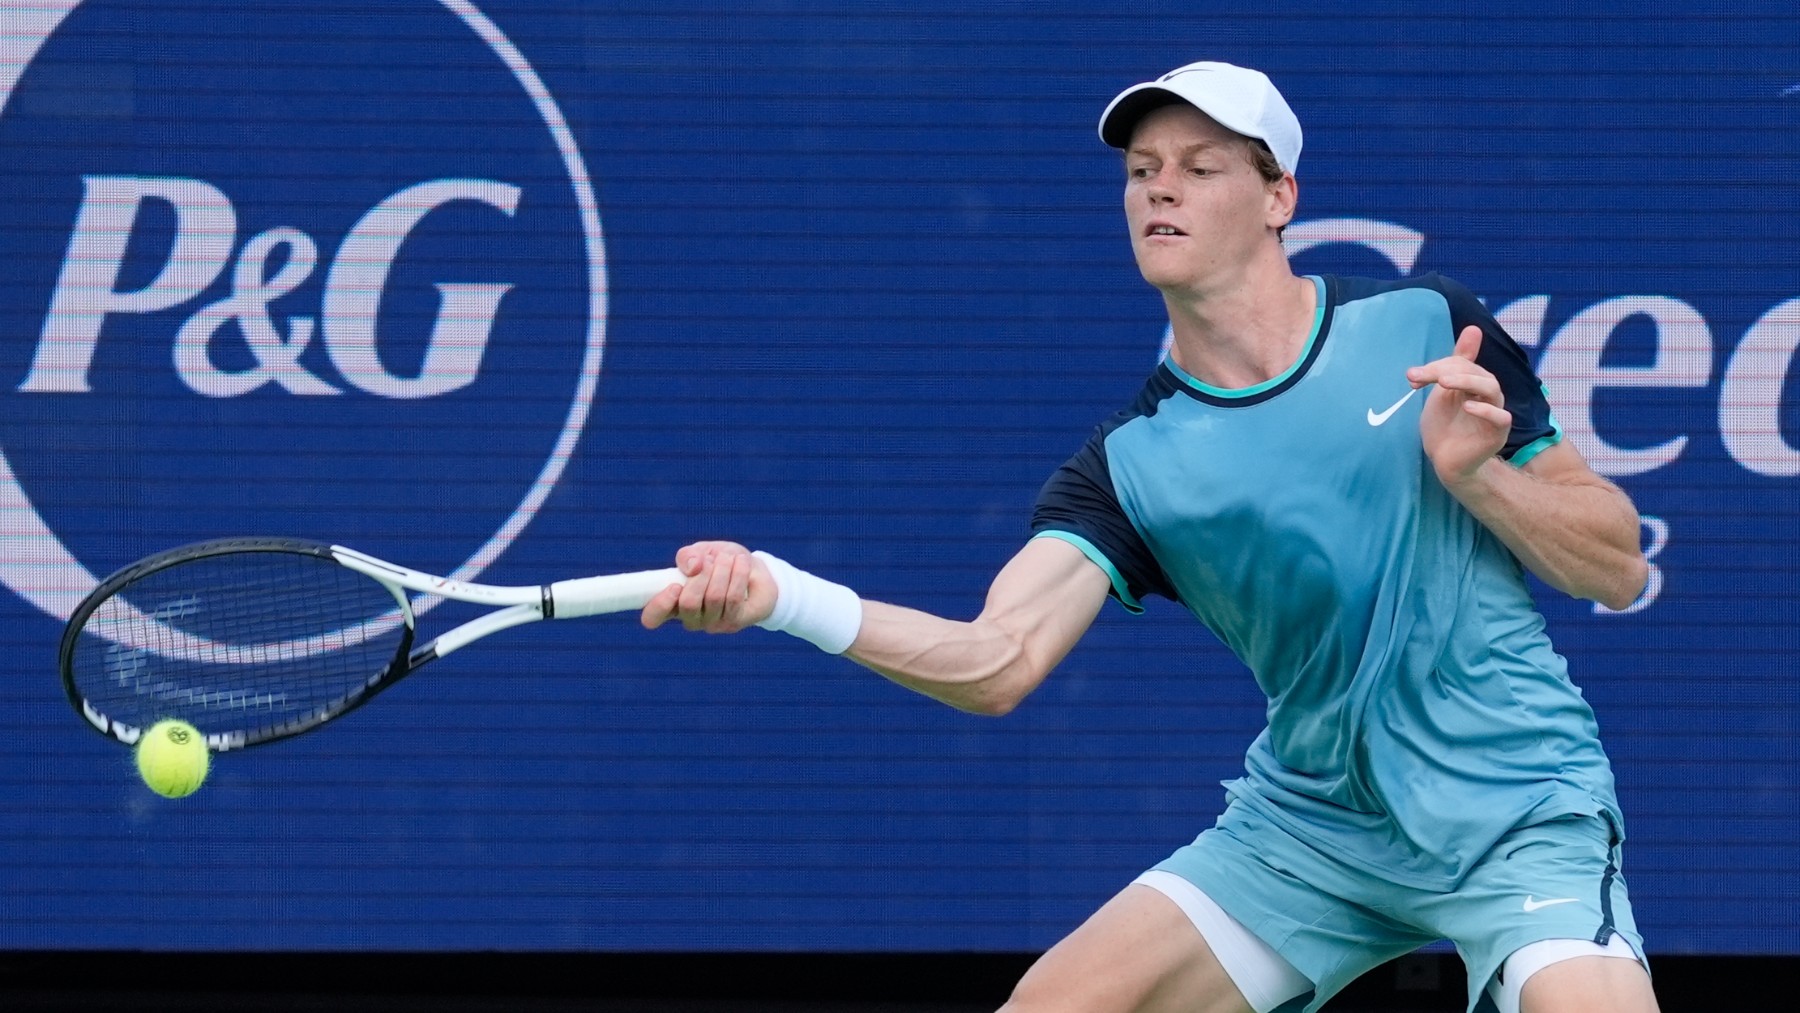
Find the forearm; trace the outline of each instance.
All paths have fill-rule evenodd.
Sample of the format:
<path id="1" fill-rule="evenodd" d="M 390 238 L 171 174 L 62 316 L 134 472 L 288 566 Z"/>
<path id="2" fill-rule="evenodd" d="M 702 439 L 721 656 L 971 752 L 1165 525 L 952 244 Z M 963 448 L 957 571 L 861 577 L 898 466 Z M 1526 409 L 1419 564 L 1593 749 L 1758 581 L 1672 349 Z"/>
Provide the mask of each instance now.
<path id="1" fill-rule="evenodd" d="M 1628 606 L 1642 590 L 1647 572 L 1639 541 L 1639 518 L 1635 508 L 1623 491 L 1596 476 L 1581 481 L 1563 482 L 1533 474 L 1493 457 L 1464 482 L 1446 485 L 1455 497 L 1490 530 L 1540 579 L 1573 596 L 1594 600 L 1617 610 Z"/>
<path id="2" fill-rule="evenodd" d="M 1007 713 L 1040 682 L 1048 670 L 1036 671 L 1022 642 L 991 621 L 958 622 L 900 606 L 865 600 L 862 628 L 845 656 L 905 687 L 970 713 L 997 715 Z"/>
<path id="3" fill-rule="evenodd" d="M 991 585 L 982 613 L 972 622 L 956 622 L 903 607 L 865 600 L 862 625 L 846 656 L 905 687 L 971 713 L 1002 715 L 1019 705 L 1065 657 L 1094 620 L 1111 586 L 1105 573 L 1068 542 L 1056 539 L 1033 539 L 1008 563 Z"/>
<path id="4" fill-rule="evenodd" d="M 957 622 L 908 608 L 862 599 L 852 590 L 811 575 L 767 554 L 753 554 L 735 542 L 700 542 L 677 551 L 677 565 L 686 581 L 669 585 L 647 603 L 639 619 L 650 630 L 676 617 L 689 629 L 732 634 L 754 625 L 791 634 L 834 654 L 841 654 L 908 688 L 965 711 L 996 715 L 1008 713 L 1063 659 L 1093 621 L 1111 586 L 1106 574 L 1069 543 L 1058 539 L 1033 539 L 1012 558 L 991 585 L 982 614 L 972 622 Z"/>

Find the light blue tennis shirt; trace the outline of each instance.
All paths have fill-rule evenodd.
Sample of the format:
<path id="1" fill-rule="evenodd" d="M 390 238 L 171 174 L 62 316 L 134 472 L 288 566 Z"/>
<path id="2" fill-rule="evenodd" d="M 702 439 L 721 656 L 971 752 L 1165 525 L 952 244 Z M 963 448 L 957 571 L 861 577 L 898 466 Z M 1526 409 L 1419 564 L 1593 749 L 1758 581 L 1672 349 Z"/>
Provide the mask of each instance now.
<path id="1" fill-rule="evenodd" d="M 1436 275 L 1394 282 L 1317 277 L 1319 313 L 1303 353 L 1288 371 L 1254 388 L 1212 388 L 1165 360 L 1129 407 L 1097 428 L 1085 446 L 1046 482 L 1033 516 L 1033 535 L 1069 541 L 1111 577 L 1112 595 L 1133 612 L 1150 592 L 1181 602 L 1249 667 L 1268 698 L 1267 727 L 1247 750 L 1245 776 L 1226 784 L 1227 792 L 1326 854 L 1400 884 L 1448 890 L 1512 827 L 1571 813 L 1607 814 L 1621 827 L 1610 771 L 1593 715 L 1548 639 L 1516 557 L 1442 486 L 1422 448 L 1418 419 L 1428 391 L 1409 398 L 1405 370 L 1451 354 L 1457 332 L 1472 323 L 1485 331 L 1478 362 L 1499 377 L 1514 424 L 1502 456 L 1518 467 L 1561 437 L 1526 355 L 1465 288 Z"/>

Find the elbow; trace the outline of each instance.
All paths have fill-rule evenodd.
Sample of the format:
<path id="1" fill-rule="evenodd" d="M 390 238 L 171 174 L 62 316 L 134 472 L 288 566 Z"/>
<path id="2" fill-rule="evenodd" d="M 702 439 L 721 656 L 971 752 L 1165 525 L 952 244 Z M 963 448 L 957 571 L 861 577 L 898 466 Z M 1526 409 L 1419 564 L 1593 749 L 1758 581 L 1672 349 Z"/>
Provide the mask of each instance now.
<path id="1" fill-rule="evenodd" d="M 1649 567 L 1646 558 L 1640 553 L 1634 553 L 1620 575 L 1619 581 L 1610 588 L 1595 596 L 1595 600 L 1610 610 L 1621 612 L 1629 608 L 1643 593 L 1648 583 Z"/>
<path id="2" fill-rule="evenodd" d="M 988 717 L 1002 717 L 1012 712 L 1023 698 L 1015 697 L 984 696 L 970 702 L 962 708 L 968 713 Z"/>
<path id="3" fill-rule="evenodd" d="M 1014 711 L 1042 680 L 1046 673 L 1037 671 L 1021 646 L 1014 644 L 999 664 L 965 685 L 964 691 L 954 704 L 960 709 L 972 714 L 991 717 L 1002 717 Z"/>
<path id="4" fill-rule="evenodd" d="M 1017 708 L 1029 694 L 1030 686 L 1022 687 L 1009 680 L 994 677 L 972 685 L 969 693 L 956 704 L 961 709 L 972 714 L 989 717 L 1003 717 Z"/>
<path id="5" fill-rule="evenodd" d="M 1029 694 L 1029 690 L 1016 692 L 998 693 L 983 696 L 964 709 L 971 714 L 987 717 L 1003 717 L 1013 712 Z"/>

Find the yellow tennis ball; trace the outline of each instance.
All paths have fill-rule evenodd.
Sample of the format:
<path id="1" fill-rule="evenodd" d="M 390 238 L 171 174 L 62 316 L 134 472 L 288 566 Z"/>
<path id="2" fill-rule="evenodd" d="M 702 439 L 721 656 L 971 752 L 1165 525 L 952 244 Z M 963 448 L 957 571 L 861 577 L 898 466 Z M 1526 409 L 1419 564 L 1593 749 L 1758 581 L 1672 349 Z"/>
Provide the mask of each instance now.
<path id="1" fill-rule="evenodd" d="M 191 794 L 200 788 L 209 772 L 210 755 L 203 736 L 195 727 L 185 721 L 170 719 L 157 722 L 141 736 L 136 749 L 136 764 L 142 779 L 155 793 L 168 798 L 180 798 Z"/>

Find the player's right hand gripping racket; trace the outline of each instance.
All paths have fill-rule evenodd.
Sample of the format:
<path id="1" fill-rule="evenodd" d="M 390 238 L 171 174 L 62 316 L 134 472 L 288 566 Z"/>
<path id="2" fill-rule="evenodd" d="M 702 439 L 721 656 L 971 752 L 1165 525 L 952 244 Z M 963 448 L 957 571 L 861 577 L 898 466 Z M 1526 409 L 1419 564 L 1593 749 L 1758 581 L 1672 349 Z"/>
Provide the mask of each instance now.
<path id="1" fill-rule="evenodd" d="M 501 587 L 461 582 L 408 569 L 341 546 L 287 538 L 231 538 L 195 543 L 141 559 L 104 580 L 75 610 L 62 636 L 59 664 L 70 703 L 99 731 L 129 745 L 158 720 L 177 717 L 197 727 L 214 751 L 258 745 L 307 732 L 356 708 L 423 665 L 500 630 L 546 618 L 561 619 L 641 609 L 659 590 L 686 579 L 674 568 L 568 580 L 541 586 Z M 415 647 L 415 606 L 408 590 L 497 608 Z"/>

